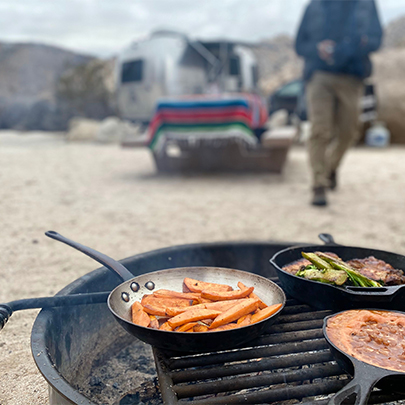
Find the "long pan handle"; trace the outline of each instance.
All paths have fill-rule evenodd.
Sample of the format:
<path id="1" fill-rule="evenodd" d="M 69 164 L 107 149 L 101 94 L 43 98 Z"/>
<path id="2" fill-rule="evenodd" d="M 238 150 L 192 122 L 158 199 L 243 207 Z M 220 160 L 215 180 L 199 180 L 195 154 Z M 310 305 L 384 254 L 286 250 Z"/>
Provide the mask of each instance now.
<path id="1" fill-rule="evenodd" d="M 101 303 L 106 303 L 110 292 L 99 292 L 95 293 L 76 294 L 68 295 L 63 295 L 51 297 L 47 297 L 27 299 L 23 299 L 10 302 L 6 304 L 0 304 L 0 330 L 4 327 L 13 312 L 20 310 L 38 308 L 46 308 L 77 305 L 83 305 Z"/>
<path id="2" fill-rule="evenodd" d="M 93 249 L 83 245 L 79 243 L 69 239 L 54 231 L 48 231 L 44 234 L 51 238 L 64 243 L 83 253 L 88 256 L 97 261 L 109 269 L 115 272 L 123 281 L 127 281 L 133 278 L 134 276 L 129 270 L 125 268 L 122 264 L 108 256 Z"/>

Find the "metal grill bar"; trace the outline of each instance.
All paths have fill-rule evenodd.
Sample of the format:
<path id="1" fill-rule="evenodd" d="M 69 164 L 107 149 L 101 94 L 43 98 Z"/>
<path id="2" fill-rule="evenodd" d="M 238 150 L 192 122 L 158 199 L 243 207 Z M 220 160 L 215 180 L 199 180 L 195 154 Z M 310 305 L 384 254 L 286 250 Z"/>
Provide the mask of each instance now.
<path id="1" fill-rule="evenodd" d="M 205 399 L 197 400 L 193 400 L 193 405 L 205 405 L 228 404 L 249 404 L 270 403 L 294 399 L 302 399 L 302 398 L 329 394 L 337 391 L 347 384 L 348 380 L 335 380 L 319 383 L 308 384 L 297 386 L 275 389 L 273 388 L 268 390 L 251 393 L 239 394 L 234 394 L 230 396 L 212 397 Z M 177 404 L 184 404 L 188 401 L 180 400 Z"/>
<path id="2" fill-rule="evenodd" d="M 286 368 L 332 361 L 332 356 L 329 351 L 324 351 L 311 354 L 307 352 L 301 355 L 295 355 L 281 358 L 267 359 L 245 363 L 199 369 L 189 369 L 169 374 L 174 383 L 186 382 L 211 379 L 214 378 L 220 378 L 228 376 L 246 374 L 268 370 Z"/>
<path id="3" fill-rule="evenodd" d="M 273 373 L 243 377 L 235 379 L 224 380 L 190 385 L 180 385 L 175 387 L 174 390 L 179 398 L 195 397 L 205 395 L 208 393 L 216 394 L 221 392 L 242 390 L 255 387 L 268 386 L 278 384 L 309 380 L 323 377 L 326 375 L 333 376 L 342 374 L 339 366 L 335 364 L 328 364 L 326 365 L 316 365 L 312 367 L 284 373 Z"/>
<path id="4" fill-rule="evenodd" d="M 277 323 L 270 328 L 269 333 L 249 342 L 248 347 L 217 353 L 209 353 L 194 355 L 177 353 L 153 349 L 162 397 L 165 405 L 175 405 L 189 403 L 191 399 L 194 405 L 239 404 L 259 404 L 293 400 L 295 404 L 308 402 L 324 405 L 328 402 L 327 396 L 340 390 L 350 379 L 333 360 L 322 333 L 323 318 L 332 311 L 318 311 L 289 299 Z M 374 391 L 370 398 L 370 403 L 380 404 L 403 399 L 404 395 Z"/>

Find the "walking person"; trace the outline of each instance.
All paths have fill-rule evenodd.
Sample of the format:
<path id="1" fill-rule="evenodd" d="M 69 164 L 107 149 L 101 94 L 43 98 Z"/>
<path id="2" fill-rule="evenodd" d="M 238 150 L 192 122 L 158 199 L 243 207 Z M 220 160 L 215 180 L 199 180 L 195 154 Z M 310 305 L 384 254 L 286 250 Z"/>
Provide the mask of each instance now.
<path id="1" fill-rule="evenodd" d="M 311 0 L 306 9 L 297 34 L 295 46 L 297 54 L 303 57 L 305 62 L 303 75 L 305 80 L 309 119 L 311 123 L 311 134 L 308 141 L 308 151 L 312 177 L 313 197 L 311 203 L 317 206 L 327 206 L 327 190 L 337 188 L 337 171 L 345 153 L 357 138 L 360 109 L 360 100 L 363 90 L 363 80 L 371 74 L 371 62 L 368 55 L 379 48 L 382 40 L 382 30 L 374 0 Z"/>

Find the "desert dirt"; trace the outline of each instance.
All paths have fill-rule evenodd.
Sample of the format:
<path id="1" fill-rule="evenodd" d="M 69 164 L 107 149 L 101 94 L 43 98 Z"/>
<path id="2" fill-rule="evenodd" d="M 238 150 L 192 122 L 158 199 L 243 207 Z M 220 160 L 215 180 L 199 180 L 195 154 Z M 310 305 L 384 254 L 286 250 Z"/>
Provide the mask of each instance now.
<path id="1" fill-rule="evenodd" d="M 117 259 L 163 247 L 198 242 L 256 240 L 263 241 L 319 242 L 317 235 L 323 231 L 333 234 L 336 241 L 343 244 L 383 249 L 405 255 L 405 235 L 403 231 L 405 220 L 405 147 L 393 146 L 383 150 L 357 146 L 347 154 L 340 173 L 338 190 L 329 195 L 330 205 L 324 209 L 309 206 L 309 175 L 305 148 L 297 145 L 291 148 L 283 174 L 216 174 L 164 175 L 157 173 L 150 152 L 145 149 L 124 149 L 117 145 L 104 145 L 89 143 L 67 143 L 61 134 L 37 133 L 22 133 L 5 131 L 0 134 L 1 189 L 0 208 L 1 227 L 0 240 L 0 302 L 5 303 L 17 299 L 53 295 L 71 282 L 100 266 L 90 258 L 44 236 L 45 231 L 54 230 Z M 48 403 L 47 384 L 35 366 L 30 349 L 30 332 L 38 310 L 15 312 L 0 334 L 0 405 L 43 405 Z"/>

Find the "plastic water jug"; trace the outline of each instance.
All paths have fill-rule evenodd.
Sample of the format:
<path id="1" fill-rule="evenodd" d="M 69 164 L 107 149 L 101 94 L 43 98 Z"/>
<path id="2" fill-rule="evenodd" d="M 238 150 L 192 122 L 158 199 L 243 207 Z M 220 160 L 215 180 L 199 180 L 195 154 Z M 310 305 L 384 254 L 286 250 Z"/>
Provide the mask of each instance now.
<path id="1" fill-rule="evenodd" d="M 390 141 L 390 133 L 383 122 L 375 122 L 366 132 L 365 138 L 365 142 L 368 146 L 375 147 L 385 147 L 389 145 Z"/>

